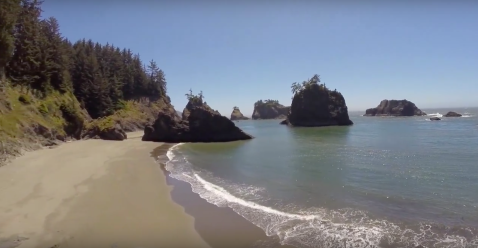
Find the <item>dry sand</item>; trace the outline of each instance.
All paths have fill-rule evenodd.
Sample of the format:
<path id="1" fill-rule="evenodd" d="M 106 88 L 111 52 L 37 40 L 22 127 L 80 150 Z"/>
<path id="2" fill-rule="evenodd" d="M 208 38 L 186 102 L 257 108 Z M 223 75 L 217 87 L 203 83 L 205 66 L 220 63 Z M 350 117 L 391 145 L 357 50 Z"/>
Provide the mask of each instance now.
<path id="1" fill-rule="evenodd" d="M 140 141 L 142 132 L 128 134 L 128 141 L 113 141 L 91 140 L 68 143 L 53 149 L 46 149 L 28 153 L 0 169 L 0 248 L 21 247 L 40 247 L 48 248 L 58 244 L 62 247 L 166 247 L 170 248 L 209 247 L 194 229 L 194 219 L 185 213 L 183 208 L 171 200 L 171 187 L 166 184 L 165 176 L 151 156 L 151 152 L 160 144 Z"/>

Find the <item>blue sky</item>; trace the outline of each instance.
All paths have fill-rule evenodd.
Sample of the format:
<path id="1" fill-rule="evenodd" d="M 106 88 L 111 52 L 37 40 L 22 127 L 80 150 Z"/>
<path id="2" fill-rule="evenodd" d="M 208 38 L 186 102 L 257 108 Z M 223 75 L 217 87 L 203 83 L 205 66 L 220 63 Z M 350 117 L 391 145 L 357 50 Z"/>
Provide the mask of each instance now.
<path id="1" fill-rule="evenodd" d="M 478 2 L 470 1 L 420 1 L 403 3 L 388 1 L 362 1 L 358 4 L 351 1 L 260 1 L 189 1 L 185 0 L 167 1 L 138 0 L 134 1 L 87 1 L 47 0 L 43 4 L 44 16 L 55 16 L 59 21 L 63 35 L 73 41 L 83 38 L 129 48 L 140 54 L 144 62 L 154 59 L 165 72 L 169 88 L 169 94 L 176 109 L 182 110 L 187 102 L 184 95 L 191 88 L 196 92 L 202 90 L 209 105 L 224 115 L 230 115 L 233 106 L 239 106 L 244 115 L 252 115 L 254 101 L 261 99 L 275 99 L 286 106 L 291 104 L 290 84 L 303 81 L 318 73 L 328 87 L 342 92 L 351 111 L 375 107 L 382 99 L 405 99 L 413 101 L 419 108 L 464 107 L 478 106 Z"/>

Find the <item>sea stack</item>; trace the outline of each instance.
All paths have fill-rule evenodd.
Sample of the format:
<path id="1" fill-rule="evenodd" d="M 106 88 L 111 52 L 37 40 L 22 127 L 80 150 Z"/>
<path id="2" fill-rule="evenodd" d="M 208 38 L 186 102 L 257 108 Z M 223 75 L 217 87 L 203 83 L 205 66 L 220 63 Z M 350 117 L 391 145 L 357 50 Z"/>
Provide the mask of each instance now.
<path id="1" fill-rule="evenodd" d="M 292 91 L 294 95 L 287 121 L 280 124 L 287 124 L 291 126 L 315 127 L 322 126 L 340 126 L 353 125 L 353 122 L 349 119 L 348 110 L 344 98 L 341 93 L 335 90 L 330 90 L 323 84 L 319 84 L 320 80 L 318 75 L 313 75 L 315 76 L 301 84 L 295 82 L 292 86 Z"/>
<path id="2" fill-rule="evenodd" d="M 148 126 L 144 130 L 143 141 L 170 142 L 178 143 L 181 142 L 223 142 L 253 139 L 251 135 L 245 133 L 230 120 L 208 106 L 202 99 L 202 95 L 199 96 L 189 95 L 189 101 L 182 114 L 182 119 L 177 118 L 176 113 L 161 112 L 153 124 Z"/>
<path id="3" fill-rule="evenodd" d="M 258 100 L 254 105 L 254 109 L 252 117 L 252 119 L 256 120 L 263 119 L 283 119 L 287 118 L 287 116 L 290 110 L 290 107 L 286 107 L 281 104 L 276 100 Z"/>
<path id="4" fill-rule="evenodd" d="M 382 100 L 379 105 L 375 108 L 371 108 L 366 110 L 365 116 L 423 116 L 427 114 L 419 109 L 414 103 L 407 100 Z"/>
<path id="5" fill-rule="evenodd" d="M 462 117 L 462 115 L 458 113 L 454 112 L 450 111 L 452 112 L 448 112 L 448 113 L 442 116 L 446 117 Z"/>
<path id="6" fill-rule="evenodd" d="M 231 115 L 230 120 L 249 120 L 249 118 L 244 116 L 241 112 L 239 108 L 238 107 L 234 107 L 232 112 Z"/>

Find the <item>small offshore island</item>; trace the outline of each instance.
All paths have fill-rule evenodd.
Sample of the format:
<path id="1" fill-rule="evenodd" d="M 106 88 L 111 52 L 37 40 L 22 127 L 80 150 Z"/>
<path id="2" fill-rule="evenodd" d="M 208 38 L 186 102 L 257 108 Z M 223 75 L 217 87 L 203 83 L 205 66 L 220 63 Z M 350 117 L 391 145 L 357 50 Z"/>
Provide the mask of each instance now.
<path id="1" fill-rule="evenodd" d="M 301 83 L 295 83 L 291 86 L 294 96 L 293 98 L 290 112 L 285 121 L 280 124 L 287 124 L 291 126 L 304 127 L 337 126 L 344 126 L 353 125 L 353 122 L 349 119 L 348 110 L 343 95 L 339 92 L 335 90 L 329 90 L 324 84 L 320 84 L 320 79 L 318 75 L 315 75 L 310 79 Z"/>
<path id="2" fill-rule="evenodd" d="M 262 100 L 257 101 L 254 105 L 254 110 L 252 115 L 252 119 L 254 120 L 269 119 L 285 119 L 289 113 L 291 107 L 287 107 L 281 104 L 276 100 L 271 100 L 269 99 L 264 101 Z"/>
<path id="3" fill-rule="evenodd" d="M 375 108 L 367 109 L 364 116 L 423 116 L 428 115 L 422 111 L 412 102 L 405 100 L 384 100 Z"/>
<path id="4" fill-rule="evenodd" d="M 240 107 L 235 106 L 233 109 L 232 113 L 231 114 L 230 120 L 249 120 L 250 118 L 244 116 L 241 112 L 239 108 Z"/>

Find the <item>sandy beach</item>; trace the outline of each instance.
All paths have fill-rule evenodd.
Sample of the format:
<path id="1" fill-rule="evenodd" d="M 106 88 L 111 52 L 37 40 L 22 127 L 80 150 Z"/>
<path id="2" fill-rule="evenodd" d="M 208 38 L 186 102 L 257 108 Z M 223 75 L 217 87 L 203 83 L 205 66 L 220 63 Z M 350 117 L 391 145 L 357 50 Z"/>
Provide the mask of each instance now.
<path id="1" fill-rule="evenodd" d="M 166 183 L 165 176 L 153 158 L 151 152 L 161 144 L 141 141 L 142 132 L 128 133 L 128 140 L 120 141 L 87 140 L 68 143 L 52 149 L 44 149 L 28 153 L 9 164 L 0 168 L 0 248 L 18 247 L 22 248 L 37 247 L 51 248 L 56 245 L 62 247 L 210 247 L 194 229 L 194 218 L 185 213 L 185 209 L 172 200 L 170 194 L 172 187 Z"/>

